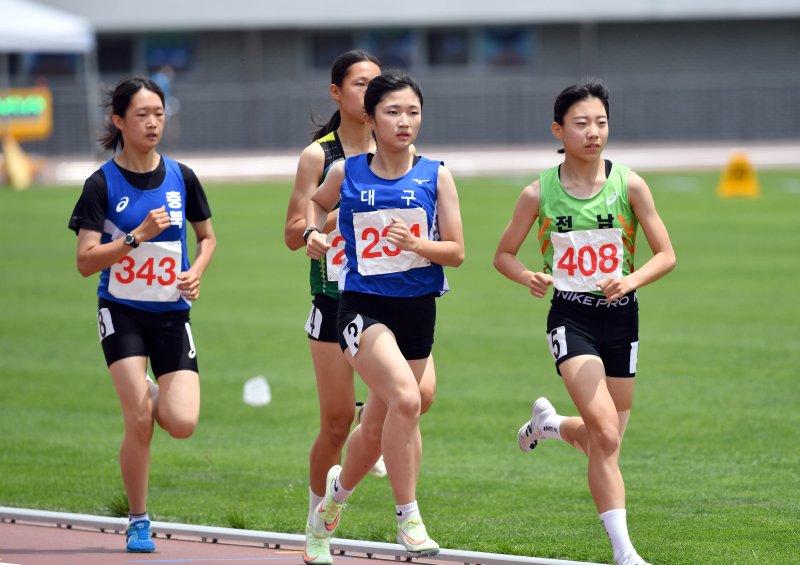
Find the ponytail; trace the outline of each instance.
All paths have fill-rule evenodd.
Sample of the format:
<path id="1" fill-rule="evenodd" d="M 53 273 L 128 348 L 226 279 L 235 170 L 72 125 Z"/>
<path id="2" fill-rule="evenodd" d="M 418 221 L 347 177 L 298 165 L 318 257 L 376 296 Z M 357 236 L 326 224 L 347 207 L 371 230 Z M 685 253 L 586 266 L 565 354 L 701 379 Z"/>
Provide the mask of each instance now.
<path id="1" fill-rule="evenodd" d="M 337 129 L 341 123 L 341 115 L 339 110 L 337 109 L 333 114 L 327 124 L 322 125 L 316 121 L 312 114 L 312 122 L 314 125 L 320 127 L 312 134 L 312 141 L 316 141 L 324 137 Z"/>

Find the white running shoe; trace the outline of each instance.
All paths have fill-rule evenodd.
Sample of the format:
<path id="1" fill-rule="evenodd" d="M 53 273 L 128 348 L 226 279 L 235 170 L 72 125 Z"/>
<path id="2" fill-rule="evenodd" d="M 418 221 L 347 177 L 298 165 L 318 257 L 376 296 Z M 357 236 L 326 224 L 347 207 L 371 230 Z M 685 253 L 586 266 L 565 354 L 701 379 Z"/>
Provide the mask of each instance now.
<path id="1" fill-rule="evenodd" d="M 152 407 L 153 415 L 155 418 L 158 403 L 159 393 L 159 387 L 157 383 L 152 379 L 148 372 L 146 372 L 146 380 L 149 386 L 150 393 L 152 401 Z"/>
<path id="2" fill-rule="evenodd" d="M 543 431 L 544 423 L 548 417 L 556 414 L 556 410 L 549 401 L 544 397 L 540 397 L 533 403 L 532 412 L 532 418 L 521 427 L 518 432 L 518 445 L 520 450 L 524 452 L 528 452 L 534 449 L 538 445 L 538 441 L 544 438 Z"/>
<path id="3" fill-rule="evenodd" d="M 385 477 L 387 474 L 387 472 L 383 456 L 382 454 L 370 470 L 370 473 L 379 478 Z"/>
<path id="4" fill-rule="evenodd" d="M 636 553 L 628 553 L 622 557 L 618 562 L 617 560 L 617 565 L 651 565 Z"/>
<path id="5" fill-rule="evenodd" d="M 387 472 L 384 461 L 382 454 L 372 467 L 369 472 L 373 475 L 379 478 L 385 477 L 387 474 Z M 360 424 L 363 411 L 365 406 L 363 402 L 356 402 L 356 425 Z"/>

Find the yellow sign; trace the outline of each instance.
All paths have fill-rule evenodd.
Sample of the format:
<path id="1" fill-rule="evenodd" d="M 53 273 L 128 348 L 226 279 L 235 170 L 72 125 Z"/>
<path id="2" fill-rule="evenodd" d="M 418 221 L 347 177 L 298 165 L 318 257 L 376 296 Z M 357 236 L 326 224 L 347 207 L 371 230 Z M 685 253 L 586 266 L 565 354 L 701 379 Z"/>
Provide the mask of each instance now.
<path id="1" fill-rule="evenodd" d="M 744 153 L 737 153 L 732 156 L 731 160 L 725 170 L 718 186 L 717 194 L 722 198 L 735 197 L 747 197 L 756 198 L 760 196 L 760 186 L 753 167 Z"/>
<path id="2" fill-rule="evenodd" d="M 11 135 L 18 141 L 42 140 L 48 138 L 52 131 L 52 94 L 49 88 L 43 87 L 0 90 L 0 136 Z"/>

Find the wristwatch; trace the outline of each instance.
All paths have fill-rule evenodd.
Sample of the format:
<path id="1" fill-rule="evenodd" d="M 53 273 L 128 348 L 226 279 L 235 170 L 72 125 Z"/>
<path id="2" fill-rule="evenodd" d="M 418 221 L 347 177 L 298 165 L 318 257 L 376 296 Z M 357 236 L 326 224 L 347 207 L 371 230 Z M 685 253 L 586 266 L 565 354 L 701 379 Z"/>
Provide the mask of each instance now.
<path id="1" fill-rule="evenodd" d="M 136 240 L 136 238 L 133 233 L 127 233 L 124 238 L 124 243 L 127 245 L 131 246 L 132 248 L 136 248 L 140 245 L 139 244 Z"/>
<path id="2" fill-rule="evenodd" d="M 317 228 L 312 226 L 313 227 L 307 227 L 304 232 L 302 237 L 303 237 L 304 242 L 308 243 L 307 242 L 307 240 L 309 236 L 312 232 L 319 232 L 321 231 Z"/>

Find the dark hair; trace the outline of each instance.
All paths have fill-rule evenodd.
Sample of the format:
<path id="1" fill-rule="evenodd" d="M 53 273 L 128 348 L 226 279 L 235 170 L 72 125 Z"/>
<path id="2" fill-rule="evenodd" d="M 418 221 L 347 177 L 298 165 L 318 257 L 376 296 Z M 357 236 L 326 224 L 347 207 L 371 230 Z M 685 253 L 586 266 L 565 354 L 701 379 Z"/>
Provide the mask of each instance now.
<path id="1" fill-rule="evenodd" d="M 380 67 L 380 62 L 375 56 L 361 49 L 355 49 L 346 52 L 337 57 L 332 66 L 331 71 L 331 83 L 341 88 L 350 68 L 354 65 L 361 62 L 371 62 Z M 312 117 L 312 123 L 320 128 L 312 134 L 312 142 L 320 139 L 338 128 L 341 122 L 340 112 L 337 108 L 327 123 L 323 125 L 319 123 Z"/>
<path id="2" fill-rule="evenodd" d="M 367 114 L 374 117 L 376 107 L 388 93 L 405 89 L 406 88 L 411 88 L 420 100 L 420 108 L 423 104 L 423 95 L 421 89 L 414 79 L 406 71 L 394 70 L 389 70 L 374 78 L 370 82 L 365 93 L 364 100 L 364 107 Z"/>
<path id="3" fill-rule="evenodd" d="M 557 97 L 554 106 L 554 115 L 553 120 L 560 125 L 563 125 L 564 116 L 574 104 L 580 101 L 591 98 L 597 98 L 602 102 L 605 108 L 607 117 L 609 117 L 609 91 L 604 81 L 597 79 L 590 79 L 582 83 L 571 85 L 561 91 Z M 557 153 L 564 153 L 565 151 L 562 147 Z"/>
<path id="4" fill-rule="evenodd" d="M 103 106 L 110 109 L 110 115 L 106 117 L 104 125 L 105 133 L 98 139 L 103 149 L 116 151 L 117 146 L 124 148 L 124 142 L 121 132 L 113 123 L 110 116 L 117 115 L 124 117 L 135 94 L 144 88 L 158 95 L 163 106 L 165 102 L 164 93 L 157 83 L 146 77 L 140 76 L 133 76 L 121 80 L 113 89 L 105 88 L 107 99 Z"/>

